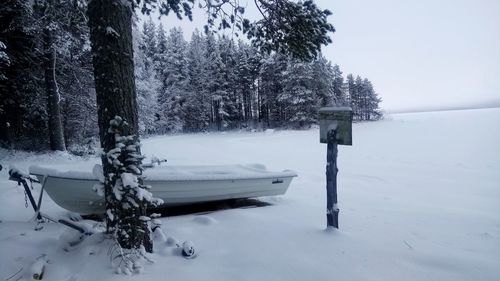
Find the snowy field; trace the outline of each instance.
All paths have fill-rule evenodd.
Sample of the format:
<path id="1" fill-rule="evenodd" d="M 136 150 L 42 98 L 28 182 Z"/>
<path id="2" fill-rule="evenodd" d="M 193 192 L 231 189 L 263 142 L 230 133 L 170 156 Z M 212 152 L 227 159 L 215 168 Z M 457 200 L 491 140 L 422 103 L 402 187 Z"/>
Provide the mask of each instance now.
<path id="1" fill-rule="evenodd" d="M 325 232 L 325 179 L 326 145 L 319 143 L 318 130 L 253 133 L 219 133 L 156 137 L 143 141 L 144 154 L 168 158 L 170 164 L 205 164 L 263 163 L 271 170 L 293 169 L 299 173 L 284 196 L 263 198 L 270 206 L 255 208 L 244 208 L 163 218 L 163 229 L 167 236 L 195 242 L 199 257 L 189 260 L 181 258 L 173 247 L 168 247 L 157 238 L 153 265 L 146 265 L 143 273 L 132 277 L 113 274 L 105 245 L 90 240 L 68 251 L 64 241 L 70 233 L 65 227 L 50 223 L 41 231 L 33 231 L 32 211 L 24 207 L 23 189 L 9 180 L 5 171 L 0 172 L 0 280 L 31 280 L 27 269 L 36 258 L 44 254 L 49 261 L 44 280 L 210 280 L 225 281 L 248 280 L 256 281 L 271 280 L 422 280 L 475 280 L 500 280 L 500 108 L 488 109 L 388 115 L 385 121 L 357 124 L 353 127 L 353 147 L 339 147 L 339 183 L 340 231 Z M 11 153 L 0 151 L 0 164 L 14 164 L 25 169 L 31 164 L 66 164 L 89 169 L 99 160 L 80 158 L 63 154 L 45 154 Z M 47 195 L 42 208 L 46 213 L 64 215 L 65 211 L 53 203 Z"/>

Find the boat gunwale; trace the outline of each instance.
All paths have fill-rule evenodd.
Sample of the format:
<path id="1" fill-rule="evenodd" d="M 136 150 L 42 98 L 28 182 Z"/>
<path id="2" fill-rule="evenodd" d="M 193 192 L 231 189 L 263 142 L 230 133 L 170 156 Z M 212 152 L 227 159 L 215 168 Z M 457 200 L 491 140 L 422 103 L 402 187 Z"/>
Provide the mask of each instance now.
<path id="1" fill-rule="evenodd" d="M 296 174 L 292 175 L 281 176 L 269 177 L 257 177 L 239 178 L 233 179 L 229 178 L 221 179 L 212 179 L 214 178 L 208 179 L 186 179 L 182 180 L 178 179 L 172 180 L 167 179 L 165 180 L 148 180 L 147 178 L 143 178 L 145 182 L 175 182 L 196 181 L 227 181 L 232 180 L 230 181 L 249 180 L 256 180 L 261 179 L 265 180 L 268 179 L 287 178 L 291 178 L 296 177 L 299 175 Z M 31 173 L 31 175 L 39 176 L 47 178 L 50 177 L 54 178 L 72 180 L 93 181 L 97 182 L 98 180 L 99 179 L 77 178 L 65 177 L 49 175 L 43 175 L 39 174 Z"/>

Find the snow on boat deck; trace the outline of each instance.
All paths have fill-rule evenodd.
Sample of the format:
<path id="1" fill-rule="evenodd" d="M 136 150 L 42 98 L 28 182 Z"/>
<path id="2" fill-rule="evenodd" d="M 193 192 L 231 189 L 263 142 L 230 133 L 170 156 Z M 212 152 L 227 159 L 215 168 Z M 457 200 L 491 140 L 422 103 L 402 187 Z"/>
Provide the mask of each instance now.
<path id="1" fill-rule="evenodd" d="M 144 170 L 145 179 L 149 181 L 162 181 L 215 180 L 227 180 L 273 178 L 278 177 L 293 177 L 298 176 L 296 172 L 288 170 L 277 172 L 268 171 L 264 165 L 260 164 L 248 164 L 242 165 L 190 166 L 186 165 L 176 166 L 170 166 L 166 165 Z M 31 174 L 38 175 L 48 175 L 53 177 L 73 179 L 92 180 L 98 180 L 90 171 L 79 171 L 74 167 L 66 165 L 58 165 L 44 166 L 34 165 L 29 168 Z"/>

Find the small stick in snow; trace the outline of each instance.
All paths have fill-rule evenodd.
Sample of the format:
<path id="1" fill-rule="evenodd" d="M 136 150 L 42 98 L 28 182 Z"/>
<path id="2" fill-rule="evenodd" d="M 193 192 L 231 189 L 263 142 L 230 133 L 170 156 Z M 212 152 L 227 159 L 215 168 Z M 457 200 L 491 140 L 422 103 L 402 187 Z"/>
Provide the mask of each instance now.
<path id="1" fill-rule="evenodd" d="M 407 245 L 407 246 L 410 250 L 414 250 L 414 248 L 405 240 L 402 241 Z"/>

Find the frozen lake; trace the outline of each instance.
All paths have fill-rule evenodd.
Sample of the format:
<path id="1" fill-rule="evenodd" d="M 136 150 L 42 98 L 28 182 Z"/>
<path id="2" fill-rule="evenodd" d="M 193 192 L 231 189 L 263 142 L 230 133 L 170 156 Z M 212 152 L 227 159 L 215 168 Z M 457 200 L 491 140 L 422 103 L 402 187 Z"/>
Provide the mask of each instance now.
<path id="1" fill-rule="evenodd" d="M 318 129 L 303 131 L 270 131 L 258 133 L 235 132 L 154 137 L 143 141 L 143 153 L 169 159 L 167 165 L 196 165 L 262 163 L 272 170 L 294 169 L 298 174 L 285 196 L 262 198 L 270 206 L 247 209 L 243 208 L 163 218 L 163 230 L 167 236 L 195 242 L 199 255 L 198 259 L 186 260 L 179 257 L 159 239 L 156 240 L 155 264 L 147 265 L 143 274 L 133 277 L 134 280 L 367 280 L 499 280 L 500 268 L 500 108 L 488 109 L 399 114 L 390 115 L 383 121 L 357 124 L 353 125 L 353 146 L 339 146 L 338 163 L 339 167 L 338 182 L 340 214 L 340 231 L 325 233 L 326 220 L 325 175 L 326 145 L 319 143 Z M 63 250 L 64 239 L 58 238 L 68 230 L 61 226 L 49 224 L 40 232 L 33 231 L 32 212 L 24 207 L 24 192 L 13 182 L 8 181 L 6 171 L 0 173 L 0 276 L 3 280 L 45 253 L 50 260 L 44 280 L 122 280 L 123 276 L 112 274 L 106 248 L 90 243 L 67 252 Z M 59 153 L 49 154 L 9 153 L 0 150 L 0 164 L 14 164 L 24 169 L 33 164 L 67 164 L 82 169 L 91 169 L 97 158 L 84 159 Z M 62 215 L 66 212 L 47 199 L 42 206 L 46 213 Z"/>

